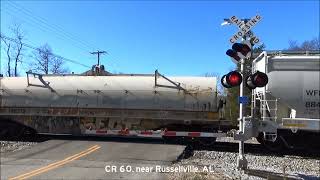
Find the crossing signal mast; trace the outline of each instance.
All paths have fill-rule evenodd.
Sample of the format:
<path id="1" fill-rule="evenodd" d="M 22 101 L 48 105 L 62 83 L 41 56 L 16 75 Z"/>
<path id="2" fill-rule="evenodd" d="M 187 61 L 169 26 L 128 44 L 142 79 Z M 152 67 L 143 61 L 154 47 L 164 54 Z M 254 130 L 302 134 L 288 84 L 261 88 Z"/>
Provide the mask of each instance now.
<path id="1" fill-rule="evenodd" d="M 256 37 L 250 29 L 256 25 L 260 21 L 262 17 L 257 15 L 250 19 L 240 19 L 234 16 L 228 19 L 224 19 L 224 21 L 221 25 L 235 24 L 239 27 L 239 31 L 230 38 L 229 41 L 232 44 L 232 48 L 226 51 L 226 55 L 229 56 L 234 63 L 239 64 L 240 62 L 240 72 L 236 71 L 232 71 L 225 75 L 221 79 L 221 84 L 226 88 L 230 88 L 240 86 L 239 104 L 239 130 L 236 134 L 241 136 L 244 132 L 244 118 L 243 116 L 244 112 L 243 105 L 248 103 L 249 98 L 243 95 L 243 91 L 244 85 L 251 90 L 252 90 L 258 87 L 263 87 L 267 85 L 268 81 L 268 76 L 264 73 L 258 71 L 244 78 L 244 65 L 245 59 L 250 59 L 252 54 L 252 47 L 261 40 L 257 37 Z M 242 170 L 247 168 L 247 161 L 244 155 L 244 141 L 240 138 L 239 145 L 239 155 L 237 159 L 237 168 Z M 241 39 L 241 42 L 236 42 Z M 245 80 L 245 82 L 242 81 Z"/>

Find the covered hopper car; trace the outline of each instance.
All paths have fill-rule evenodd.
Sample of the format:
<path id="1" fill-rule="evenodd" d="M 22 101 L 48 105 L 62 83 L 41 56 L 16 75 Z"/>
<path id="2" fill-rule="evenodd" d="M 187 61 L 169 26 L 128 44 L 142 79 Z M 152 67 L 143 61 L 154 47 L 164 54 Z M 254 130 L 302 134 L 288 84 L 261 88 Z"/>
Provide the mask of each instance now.
<path id="1" fill-rule="evenodd" d="M 320 97 L 319 93 L 320 89 L 320 55 L 319 51 L 263 51 L 252 63 L 252 73 L 259 71 L 266 73 L 269 79 L 269 83 L 265 87 L 257 88 L 252 91 L 252 95 L 251 116 L 246 118 L 246 127 L 243 133 L 249 135 L 246 137 L 257 137 L 257 140 L 271 150 L 277 151 L 284 148 L 297 148 L 320 149 Z"/>

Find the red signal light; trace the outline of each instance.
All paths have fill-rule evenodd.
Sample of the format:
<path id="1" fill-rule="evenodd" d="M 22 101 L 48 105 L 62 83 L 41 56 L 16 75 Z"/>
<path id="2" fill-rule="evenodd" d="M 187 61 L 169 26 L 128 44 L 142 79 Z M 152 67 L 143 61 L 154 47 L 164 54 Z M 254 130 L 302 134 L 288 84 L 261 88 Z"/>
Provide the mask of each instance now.
<path id="1" fill-rule="evenodd" d="M 268 76 L 264 73 L 257 71 L 257 72 L 251 75 L 246 78 L 246 86 L 250 89 L 255 89 L 257 87 L 263 87 L 267 85 L 268 81 Z"/>
<path id="2" fill-rule="evenodd" d="M 243 56 L 247 56 L 247 55 L 251 50 L 251 49 L 247 44 L 235 43 L 234 45 L 233 43 L 232 49 L 236 51 L 241 53 Z"/>
<path id="3" fill-rule="evenodd" d="M 239 62 L 241 59 L 238 55 L 237 52 L 231 49 L 230 49 L 226 51 L 226 55 L 227 55 L 234 59 L 235 63 Z"/>
<path id="4" fill-rule="evenodd" d="M 231 86 L 236 86 L 240 85 L 242 81 L 242 77 L 241 74 L 235 71 L 231 73 L 230 72 L 229 79 L 228 77 L 227 81 Z"/>
<path id="5" fill-rule="evenodd" d="M 242 82 L 242 76 L 239 72 L 235 71 L 232 71 L 222 77 L 221 80 L 222 85 L 226 88 L 230 88 L 232 87 L 239 86 Z"/>

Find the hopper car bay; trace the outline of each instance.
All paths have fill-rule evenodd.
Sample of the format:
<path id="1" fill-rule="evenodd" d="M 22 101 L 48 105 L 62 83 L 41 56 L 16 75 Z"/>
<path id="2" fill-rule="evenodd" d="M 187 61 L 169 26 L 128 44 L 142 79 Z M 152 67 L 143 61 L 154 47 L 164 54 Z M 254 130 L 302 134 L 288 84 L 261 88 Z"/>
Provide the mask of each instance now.
<path id="1" fill-rule="evenodd" d="M 213 77 L 166 77 L 157 71 L 153 74 L 111 74 L 104 70 L 104 66 L 94 66 L 91 70 L 79 75 L 74 74 L 54 76 L 27 72 L 27 77 L 0 77 L 0 121 L 0 136 L 25 136 L 26 134 L 43 133 L 82 135 L 111 135 L 153 137 L 171 140 L 181 139 L 210 146 L 216 137 L 226 136 L 227 131 L 238 128 L 233 126 L 231 121 L 225 119 L 223 113 L 225 107 L 217 93 L 217 79 Z M 253 61 L 252 68 L 253 73 L 258 71 L 266 73 L 269 79 L 268 86 L 254 89 L 252 93 L 252 106 L 251 116 L 246 117 L 244 132 L 235 133 L 235 139 L 246 140 L 252 137 L 257 137 L 258 141 L 271 150 L 278 150 L 284 147 L 310 147 L 318 144 L 320 131 L 319 102 L 319 71 L 320 67 L 319 52 L 313 52 L 285 53 L 263 52 Z"/>

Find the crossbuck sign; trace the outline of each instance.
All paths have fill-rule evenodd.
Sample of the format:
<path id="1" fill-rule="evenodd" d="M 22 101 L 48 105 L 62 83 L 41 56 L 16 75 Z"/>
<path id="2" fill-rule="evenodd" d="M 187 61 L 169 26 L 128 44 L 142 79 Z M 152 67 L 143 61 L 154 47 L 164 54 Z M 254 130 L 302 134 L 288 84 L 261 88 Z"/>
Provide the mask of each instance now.
<path id="1" fill-rule="evenodd" d="M 255 36 L 251 30 L 262 18 L 260 15 L 256 15 L 247 22 L 245 23 L 235 16 L 232 16 L 230 19 L 231 22 L 239 27 L 239 31 L 232 36 L 229 41 L 232 44 L 236 43 L 239 39 L 240 41 L 242 37 L 247 36 L 251 39 L 251 43 L 255 44 L 259 42 L 260 41 L 258 37 Z"/>

